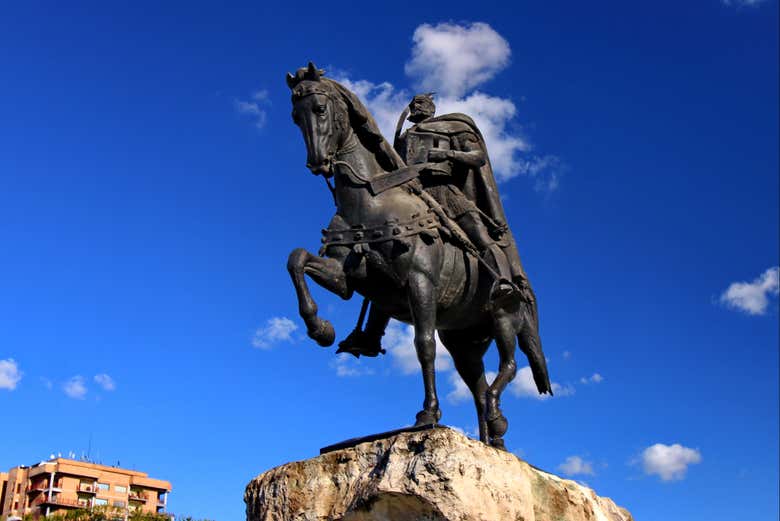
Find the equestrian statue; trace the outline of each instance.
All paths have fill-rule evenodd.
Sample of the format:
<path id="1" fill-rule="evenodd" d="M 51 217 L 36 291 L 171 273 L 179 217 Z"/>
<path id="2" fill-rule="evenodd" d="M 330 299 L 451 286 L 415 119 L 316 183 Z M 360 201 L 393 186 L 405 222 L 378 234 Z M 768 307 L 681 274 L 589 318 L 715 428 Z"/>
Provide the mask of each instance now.
<path id="1" fill-rule="evenodd" d="M 508 423 L 500 408 L 501 394 L 516 375 L 515 349 L 518 344 L 528 359 L 539 394 L 553 394 L 539 336 L 536 299 L 521 264 L 515 241 L 508 227 L 482 134 L 470 117 L 459 113 L 436 116 L 432 93 L 416 95 L 399 119 L 393 147 L 381 134 L 374 119 L 356 96 L 311 63 L 286 79 L 292 92 L 293 120 L 301 130 L 307 150 L 307 169 L 324 177 L 335 201 L 336 212 L 323 234 L 318 256 L 298 247 L 289 255 L 288 266 L 308 335 L 324 347 L 334 344 L 336 334 L 330 322 L 317 316 L 318 308 L 310 293 L 304 275 L 346 300 L 356 292 L 365 297 L 356 329 L 340 343 L 338 352 L 374 357 L 383 352 L 380 340 L 391 318 L 414 325 L 414 346 L 421 366 L 425 395 L 422 410 L 416 414 L 416 426 L 437 424 L 441 417 L 435 379 L 436 333 L 452 357 L 456 369 L 475 398 L 480 440 L 502 450 Z M 499 371 L 492 383 L 486 381 L 483 357 L 494 339 L 499 350 Z M 412 127 L 401 132 L 407 115 Z"/>

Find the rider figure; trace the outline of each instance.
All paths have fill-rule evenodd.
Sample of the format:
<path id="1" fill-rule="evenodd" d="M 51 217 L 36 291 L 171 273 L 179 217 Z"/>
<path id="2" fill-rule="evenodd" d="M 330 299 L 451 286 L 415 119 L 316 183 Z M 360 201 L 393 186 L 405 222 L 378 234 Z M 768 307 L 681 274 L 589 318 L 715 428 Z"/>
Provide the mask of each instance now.
<path id="1" fill-rule="evenodd" d="M 531 294 L 513 239 L 508 230 L 482 136 L 470 118 L 462 114 L 449 114 L 436 117 L 432 94 L 416 95 L 399 119 L 394 146 L 407 165 L 421 165 L 419 179 L 423 189 L 436 200 L 450 219 L 458 225 L 487 262 L 502 278 L 494 288 L 493 301 L 517 295 L 518 287 L 525 298 Z M 354 355 L 376 356 L 381 351 L 380 342 L 390 317 L 375 306 L 371 306 L 365 330 L 355 329 L 340 345 L 339 352 L 349 352 Z M 406 112 L 412 125 L 404 134 L 400 132 Z"/>

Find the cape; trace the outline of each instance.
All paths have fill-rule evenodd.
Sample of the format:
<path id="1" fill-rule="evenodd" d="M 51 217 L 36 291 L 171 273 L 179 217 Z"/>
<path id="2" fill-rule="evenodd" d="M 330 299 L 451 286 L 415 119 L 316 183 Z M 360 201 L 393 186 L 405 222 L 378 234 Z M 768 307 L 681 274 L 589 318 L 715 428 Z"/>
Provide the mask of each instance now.
<path id="1" fill-rule="evenodd" d="M 424 131 L 453 136 L 466 132 L 473 134 L 477 139 L 479 145 L 485 155 L 485 162 L 482 167 L 472 169 L 474 173 L 473 177 L 475 193 L 465 195 L 473 197 L 473 201 L 479 209 L 500 225 L 506 225 L 507 221 L 490 161 L 484 137 L 471 117 L 461 113 L 452 113 L 430 118 L 414 126 L 418 129 Z M 507 246 L 503 248 L 510 264 L 513 276 L 524 274 L 518 251 L 511 230 L 507 228 L 507 231 L 502 238 L 502 242 L 507 241 Z"/>

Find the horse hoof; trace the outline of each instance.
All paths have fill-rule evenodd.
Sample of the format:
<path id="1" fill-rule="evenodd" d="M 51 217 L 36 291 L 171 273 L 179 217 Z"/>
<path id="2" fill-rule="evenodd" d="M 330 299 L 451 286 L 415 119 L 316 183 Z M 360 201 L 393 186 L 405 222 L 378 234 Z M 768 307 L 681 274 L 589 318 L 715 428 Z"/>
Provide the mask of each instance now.
<path id="1" fill-rule="evenodd" d="M 329 347 L 335 342 L 335 330 L 331 323 L 327 320 L 322 319 L 319 323 L 318 327 L 316 329 L 308 331 L 308 336 L 316 341 L 321 347 Z"/>
<path id="2" fill-rule="evenodd" d="M 417 413 L 416 418 L 415 427 L 419 427 L 429 425 L 437 425 L 441 417 L 441 411 L 437 409 L 436 411 L 423 410 Z"/>
<path id="3" fill-rule="evenodd" d="M 495 418 L 488 421 L 488 427 L 491 438 L 499 438 L 505 434 L 508 428 L 508 422 L 506 418 L 501 414 Z"/>
<path id="4" fill-rule="evenodd" d="M 502 438 L 495 438 L 491 440 L 490 445 L 494 448 L 503 451 L 507 451 L 504 441 Z"/>

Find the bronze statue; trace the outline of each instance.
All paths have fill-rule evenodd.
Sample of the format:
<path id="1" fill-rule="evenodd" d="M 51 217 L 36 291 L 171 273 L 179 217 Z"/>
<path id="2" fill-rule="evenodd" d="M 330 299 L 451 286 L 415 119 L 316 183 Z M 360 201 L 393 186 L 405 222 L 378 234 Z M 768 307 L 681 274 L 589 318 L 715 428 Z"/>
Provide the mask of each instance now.
<path id="1" fill-rule="evenodd" d="M 506 222 L 482 136 L 471 118 L 460 113 L 436 117 L 431 96 L 416 96 L 409 108 L 412 127 L 396 139 L 395 149 L 382 137 L 372 116 L 355 95 L 311 64 L 286 77 L 292 92 L 293 119 L 302 132 L 307 149 L 307 166 L 313 174 L 324 176 L 336 203 L 336 213 L 323 233 L 320 256 L 298 248 L 289 255 L 288 266 L 298 297 L 300 314 L 306 324 L 308 335 L 323 346 L 332 346 L 336 335 L 331 323 L 317 316 L 317 307 L 309 291 L 304 275 L 347 300 L 356 291 L 366 298 L 358 327 L 341 346 L 342 351 L 373 356 L 382 351 L 378 341 L 390 317 L 414 325 L 414 344 L 421 365 L 425 394 L 423 408 L 416 416 L 416 425 L 436 424 L 441 416 L 435 382 L 435 331 L 452 356 L 456 369 L 474 396 L 481 440 L 503 450 L 507 421 L 500 409 L 500 395 L 516 375 L 515 348 L 517 340 L 528 359 L 538 391 L 553 394 L 539 337 L 535 297 L 522 268 L 513 239 Z M 494 338 L 500 354 L 499 375 L 488 386 L 482 358 Z M 360 328 L 369 300 L 372 306 L 365 332 Z"/>

